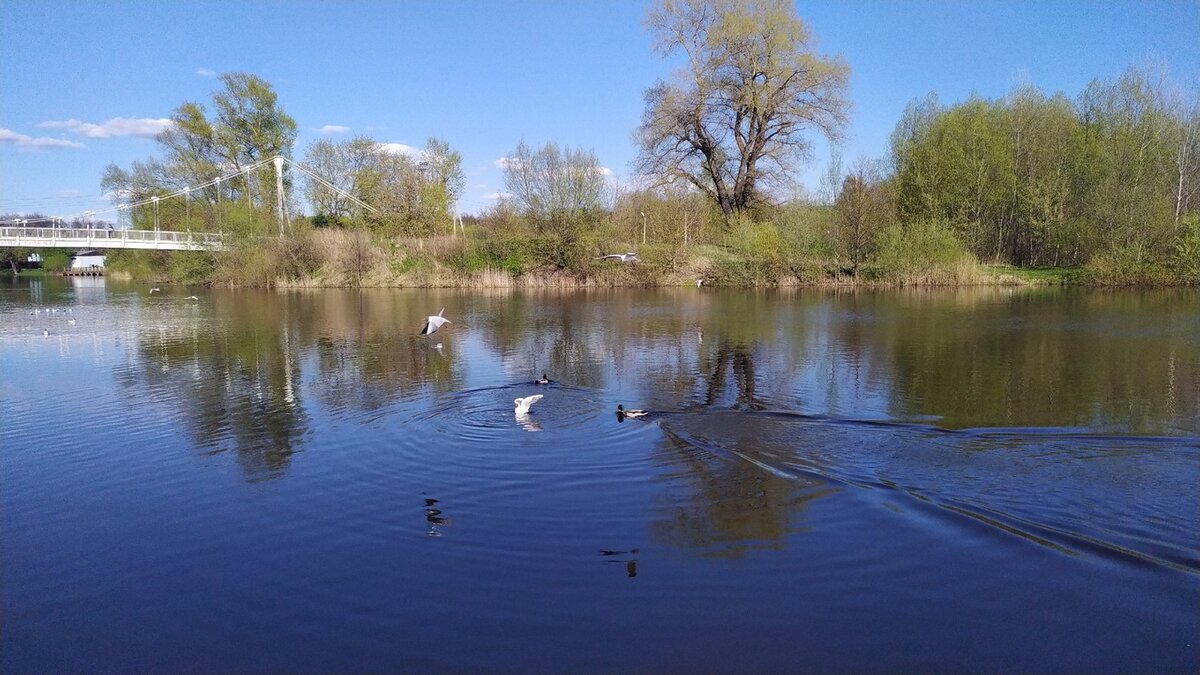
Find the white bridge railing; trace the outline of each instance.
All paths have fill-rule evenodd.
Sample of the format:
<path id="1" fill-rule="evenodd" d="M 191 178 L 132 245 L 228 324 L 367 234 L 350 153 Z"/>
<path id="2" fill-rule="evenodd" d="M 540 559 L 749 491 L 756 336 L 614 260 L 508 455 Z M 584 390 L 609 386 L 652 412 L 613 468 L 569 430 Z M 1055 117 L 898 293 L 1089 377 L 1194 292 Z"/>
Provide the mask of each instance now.
<path id="1" fill-rule="evenodd" d="M 213 233 L 138 230 L 14 227 L 0 227 L 0 247 L 57 248 L 111 248 L 177 250 L 218 250 L 224 248 L 224 235 Z"/>

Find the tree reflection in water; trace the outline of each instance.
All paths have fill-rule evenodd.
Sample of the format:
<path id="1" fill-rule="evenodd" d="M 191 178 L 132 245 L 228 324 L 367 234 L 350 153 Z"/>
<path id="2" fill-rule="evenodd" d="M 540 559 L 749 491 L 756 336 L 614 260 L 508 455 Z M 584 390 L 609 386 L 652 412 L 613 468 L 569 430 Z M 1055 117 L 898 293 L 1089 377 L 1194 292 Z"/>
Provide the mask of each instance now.
<path id="1" fill-rule="evenodd" d="M 275 293 L 241 291 L 212 294 L 213 302 L 201 309 L 210 314 L 189 327 L 166 325 L 145 328 L 137 337 L 138 371 L 119 375 L 125 385 L 162 393 L 158 400 L 174 404 L 199 448 L 210 453 L 235 452 L 248 480 L 268 479 L 282 475 L 309 428 L 304 396 L 309 395 L 334 415 L 353 415 L 380 409 L 404 397 L 417 395 L 427 383 L 437 391 L 455 391 L 462 383 L 453 365 L 452 348 L 440 352 L 417 342 L 401 323 L 417 308 L 413 302 L 396 312 L 392 296 L 326 291 L 315 293 Z M 314 354 L 315 377 L 304 383 L 300 367 L 309 354 Z"/>
<path id="2" fill-rule="evenodd" d="M 288 322 L 288 305 L 258 306 L 255 312 L 245 311 L 244 305 L 252 296 L 236 294 L 223 297 L 218 312 L 237 317 L 224 330 L 214 331 L 194 325 L 186 329 L 163 325 L 145 330 L 137 337 L 140 370 L 122 379 L 126 387 L 142 387 L 157 394 L 156 399 L 179 406 L 177 417 L 184 421 L 200 449 L 214 454 L 234 450 L 248 480 L 276 478 L 288 467 L 292 455 L 307 429 L 307 416 L 301 404 L 300 370 L 296 352 L 296 329 Z"/>
<path id="3" fill-rule="evenodd" d="M 659 411 L 784 409 L 851 419 L 935 420 L 945 426 L 1081 426 L 1151 433 L 1183 428 L 1200 415 L 1200 358 L 1194 337 L 1196 298 L 1168 292 L 1118 294 L 964 289 L 952 291 L 651 292 L 378 291 L 212 292 L 212 302 L 188 310 L 207 313 L 192 325 L 144 325 L 137 339 L 137 375 L 124 383 L 163 393 L 156 399 L 173 403 L 199 446 L 215 452 L 236 451 L 249 477 L 278 476 L 309 429 L 308 414 L 315 409 L 351 421 L 427 395 L 463 391 L 473 371 L 475 384 L 501 385 L 547 373 L 556 383 Z M 440 340 L 445 347 L 437 351 L 415 336 L 422 318 L 443 305 L 461 319 Z"/>

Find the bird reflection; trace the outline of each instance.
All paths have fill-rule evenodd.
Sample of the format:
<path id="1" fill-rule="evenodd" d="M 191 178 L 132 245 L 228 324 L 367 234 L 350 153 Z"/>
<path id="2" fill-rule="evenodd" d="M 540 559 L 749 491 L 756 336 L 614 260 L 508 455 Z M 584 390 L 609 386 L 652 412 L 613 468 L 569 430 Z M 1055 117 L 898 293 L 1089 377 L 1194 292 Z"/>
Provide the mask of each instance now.
<path id="1" fill-rule="evenodd" d="M 532 432 L 540 431 L 542 427 L 529 413 L 515 412 L 515 422 L 526 430 Z"/>
<path id="2" fill-rule="evenodd" d="M 605 562 L 616 563 L 625 563 L 626 573 L 628 578 L 635 578 L 637 575 L 637 567 L 638 561 L 636 557 L 640 552 L 639 548 L 634 548 L 627 551 L 600 549 L 599 554 L 603 557 L 608 558 Z"/>
<path id="3" fill-rule="evenodd" d="M 443 510 L 435 507 L 439 500 L 431 498 L 425 498 L 424 514 L 427 524 L 426 534 L 430 537 L 438 537 L 442 536 L 441 528 L 449 524 L 449 520 L 441 515 Z"/>

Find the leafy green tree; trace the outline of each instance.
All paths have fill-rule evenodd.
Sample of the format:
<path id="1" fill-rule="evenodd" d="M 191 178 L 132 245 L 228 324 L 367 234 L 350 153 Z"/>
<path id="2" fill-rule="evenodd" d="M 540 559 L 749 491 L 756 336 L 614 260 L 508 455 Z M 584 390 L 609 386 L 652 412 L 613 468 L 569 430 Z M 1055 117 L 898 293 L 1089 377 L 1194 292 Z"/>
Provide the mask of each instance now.
<path id="1" fill-rule="evenodd" d="M 847 254 L 855 270 L 869 256 L 877 233 L 893 219 L 891 201 L 878 169 L 874 164 L 861 158 L 844 179 L 835 203 L 837 209 L 840 240 L 835 242 L 836 250 Z"/>
<path id="2" fill-rule="evenodd" d="M 444 140 L 431 138 L 422 152 L 410 154 L 393 152 L 370 137 L 358 137 L 342 142 L 322 140 L 311 145 L 306 152 L 305 165 L 324 180 L 306 179 L 307 194 L 322 224 L 364 225 L 384 235 L 424 236 L 449 229 L 454 207 L 465 185 L 461 155 Z M 370 205 L 375 210 L 366 212 L 347 194 Z"/>
<path id="3" fill-rule="evenodd" d="M 1180 217 L 1197 206 L 1196 201 L 1200 196 L 1200 84 L 1186 94 L 1179 97 L 1175 103 L 1179 118 L 1174 135 L 1174 167 L 1176 176 L 1175 211 L 1174 223 L 1179 227 Z"/>
<path id="4" fill-rule="evenodd" d="M 636 138 L 640 151 L 636 165 L 641 173 L 664 183 L 684 180 L 699 189 L 719 206 L 728 226 L 736 215 L 769 201 L 769 188 L 786 186 L 792 171 L 811 148 L 807 135 L 811 130 L 837 140 L 846 124 L 849 104 L 845 97 L 850 68 L 841 60 L 815 54 L 811 34 L 788 0 L 659 0 L 650 11 L 646 22 L 654 36 L 656 50 L 665 56 L 682 51 L 688 66 L 673 83 L 660 82 L 645 93 L 646 107 Z"/>
<path id="5" fill-rule="evenodd" d="M 1080 97 L 1079 112 L 1087 134 L 1096 142 L 1097 170 L 1088 216 L 1095 224 L 1109 248 L 1139 244 L 1161 251 L 1169 247 L 1174 201 L 1171 137 L 1173 121 L 1165 93 L 1164 75 L 1155 69 L 1146 67 L 1130 67 L 1114 82 L 1093 81 Z"/>
<path id="6" fill-rule="evenodd" d="M 340 142 L 324 139 L 314 142 L 305 153 L 304 164 L 325 180 L 321 181 L 306 177 L 306 190 L 308 198 L 317 215 L 333 222 L 346 224 L 362 218 L 361 208 L 345 195 L 349 194 L 363 198 L 368 187 L 376 183 L 378 156 L 381 152 L 377 142 L 367 137 L 360 136 Z"/>
<path id="7" fill-rule="evenodd" d="M 960 239 L 975 256 L 1022 265 L 1082 265 L 1096 255 L 1124 248 L 1141 264 L 1163 263 L 1170 257 L 1181 217 L 1196 210 L 1193 201 L 1200 175 L 1192 161 L 1197 141 L 1189 108 L 1170 98 L 1166 75 L 1152 68 L 1134 67 L 1113 81 L 1095 81 L 1073 102 L 1061 93 L 1049 96 L 1030 86 L 1019 87 L 999 101 L 974 98 L 945 108 L 932 96 L 909 105 L 892 135 L 892 181 L 900 221 L 939 220 L 950 224 Z"/>
<path id="8" fill-rule="evenodd" d="M 462 166 L 462 158 L 460 153 L 452 149 L 448 142 L 442 139 L 430 138 L 425 147 L 422 160 L 425 165 L 425 176 L 429 184 L 433 187 L 432 196 L 445 204 L 441 210 L 447 215 L 453 216 L 452 211 L 457 208 L 457 204 L 462 195 L 466 182 Z M 433 204 L 435 212 L 438 205 Z"/>
<path id="9" fill-rule="evenodd" d="M 522 140 L 513 152 L 505 159 L 503 168 L 506 189 L 520 212 L 535 223 L 539 229 L 561 232 L 579 225 L 591 216 L 596 216 L 604 210 L 607 194 L 604 171 L 593 151 L 566 147 L 561 149 L 553 141 L 535 152 Z"/>
<path id="10" fill-rule="evenodd" d="M 248 223 L 255 209 L 274 215 L 277 203 L 274 167 L 270 164 L 248 171 L 257 162 L 277 156 L 291 157 L 297 130 L 296 122 L 279 105 L 276 92 L 265 80 L 247 73 L 225 73 L 219 79 L 223 87 L 213 94 L 211 118 L 203 105 L 193 102 L 184 102 L 172 114 L 172 125 L 157 137 L 164 157 L 135 163 L 130 171 L 109 164 L 102 179 L 102 190 L 120 203 L 139 201 L 209 182 L 217 176 L 237 176 L 181 198 L 158 204 L 160 222 L 165 218 L 177 223 L 183 219 L 188 227 L 213 229 L 230 224 L 219 209 L 224 204 L 230 209 L 244 202 L 246 211 L 242 218 Z M 193 206 L 205 205 L 210 216 L 203 221 L 191 221 Z M 130 214 L 135 226 L 145 227 L 150 217 L 144 208 L 141 213 Z M 265 228 L 272 219 L 264 217 L 262 221 Z"/>

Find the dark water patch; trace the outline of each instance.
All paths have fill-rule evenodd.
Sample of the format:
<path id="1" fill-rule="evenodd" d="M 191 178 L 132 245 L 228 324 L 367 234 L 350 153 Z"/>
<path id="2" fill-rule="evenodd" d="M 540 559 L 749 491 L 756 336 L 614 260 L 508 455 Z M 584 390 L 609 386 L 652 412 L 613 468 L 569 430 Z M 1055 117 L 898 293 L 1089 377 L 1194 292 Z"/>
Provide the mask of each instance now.
<path id="1" fill-rule="evenodd" d="M 1200 447 L 1193 438 L 1142 437 L 1049 430 L 983 429 L 951 430 L 920 424 L 835 419 L 777 411 L 716 411 L 670 414 L 659 419 L 669 435 L 708 455 L 749 464 L 776 477 L 811 484 L 812 480 L 862 490 L 887 490 L 913 500 L 915 509 L 933 508 L 986 525 L 998 535 L 1009 535 L 1071 555 L 1103 556 L 1163 566 L 1191 574 L 1200 574 L 1200 556 L 1194 536 L 1200 509 Z M 1143 490 L 1160 496 L 1150 500 L 1141 496 Z M 1166 499 L 1161 495 L 1164 485 L 1172 486 Z"/>

